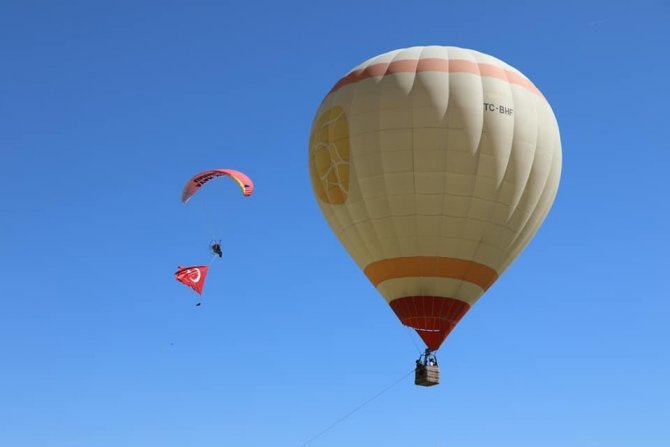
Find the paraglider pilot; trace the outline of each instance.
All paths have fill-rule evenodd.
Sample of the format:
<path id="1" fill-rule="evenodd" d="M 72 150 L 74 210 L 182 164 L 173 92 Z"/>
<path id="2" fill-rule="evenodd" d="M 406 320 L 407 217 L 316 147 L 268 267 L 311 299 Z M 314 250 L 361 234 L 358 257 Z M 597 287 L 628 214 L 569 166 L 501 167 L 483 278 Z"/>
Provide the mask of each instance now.
<path id="1" fill-rule="evenodd" d="M 210 249 L 211 247 L 212 252 L 219 256 L 221 259 L 222 255 L 222 250 L 219 242 L 215 241 L 214 240 L 211 244 Z"/>

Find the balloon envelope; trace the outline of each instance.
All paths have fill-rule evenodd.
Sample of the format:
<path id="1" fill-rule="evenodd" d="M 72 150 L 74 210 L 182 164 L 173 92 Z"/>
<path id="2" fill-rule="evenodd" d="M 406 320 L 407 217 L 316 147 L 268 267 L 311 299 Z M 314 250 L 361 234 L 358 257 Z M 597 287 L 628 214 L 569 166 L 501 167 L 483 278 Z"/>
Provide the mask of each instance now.
<path id="1" fill-rule="evenodd" d="M 415 328 L 431 350 L 437 350 L 452 329 L 476 301 L 495 282 L 535 234 L 550 209 L 557 192 L 561 169 L 561 145 L 557 122 L 550 105 L 533 83 L 517 70 L 498 59 L 476 51 L 452 47 L 431 46 L 394 50 L 366 61 L 340 79 L 323 100 L 314 118 L 309 145 L 309 167 L 313 190 L 323 214 L 341 243 L 405 325 Z"/>

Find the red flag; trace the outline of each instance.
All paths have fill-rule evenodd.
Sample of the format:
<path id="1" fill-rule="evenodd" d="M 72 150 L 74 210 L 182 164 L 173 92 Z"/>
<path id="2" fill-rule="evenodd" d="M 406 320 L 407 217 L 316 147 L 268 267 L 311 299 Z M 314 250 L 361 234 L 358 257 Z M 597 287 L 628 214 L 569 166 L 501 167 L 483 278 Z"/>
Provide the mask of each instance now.
<path id="1" fill-rule="evenodd" d="M 201 295 L 205 280 L 208 270 L 208 266 L 197 266 L 183 267 L 179 266 L 177 271 L 175 272 L 175 276 L 178 281 L 190 287 Z"/>

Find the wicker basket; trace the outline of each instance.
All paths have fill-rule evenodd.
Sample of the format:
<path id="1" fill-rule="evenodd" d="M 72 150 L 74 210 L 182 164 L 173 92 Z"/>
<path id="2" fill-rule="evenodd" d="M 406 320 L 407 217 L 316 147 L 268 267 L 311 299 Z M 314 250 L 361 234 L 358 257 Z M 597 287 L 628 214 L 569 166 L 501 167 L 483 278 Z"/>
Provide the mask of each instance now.
<path id="1" fill-rule="evenodd" d="M 433 386 L 439 384 L 440 375 L 439 366 L 419 365 L 415 370 L 415 384 L 421 386 Z"/>

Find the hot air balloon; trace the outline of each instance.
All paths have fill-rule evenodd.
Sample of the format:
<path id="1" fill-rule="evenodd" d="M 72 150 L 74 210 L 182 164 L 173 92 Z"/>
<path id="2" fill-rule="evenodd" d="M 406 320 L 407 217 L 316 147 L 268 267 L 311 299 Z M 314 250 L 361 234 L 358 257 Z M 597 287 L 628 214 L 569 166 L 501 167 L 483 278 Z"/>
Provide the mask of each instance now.
<path id="1" fill-rule="evenodd" d="M 320 209 L 339 240 L 404 325 L 415 329 L 428 348 L 421 361 L 425 364 L 469 309 L 494 283 L 529 242 L 545 218 L 557 194 L 562 158 L 558 124 L 548 101 L 527 77 L 503 61 L 476 51 L 456 47 L 428 46 L 401 49 L 381 54 L 362 63 L 340 79 L 322 101 L 313 120 L 309 145 L 309 169 L 314 193 Z"/>

